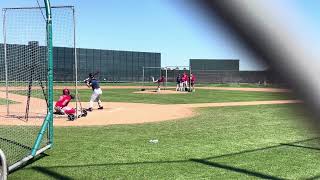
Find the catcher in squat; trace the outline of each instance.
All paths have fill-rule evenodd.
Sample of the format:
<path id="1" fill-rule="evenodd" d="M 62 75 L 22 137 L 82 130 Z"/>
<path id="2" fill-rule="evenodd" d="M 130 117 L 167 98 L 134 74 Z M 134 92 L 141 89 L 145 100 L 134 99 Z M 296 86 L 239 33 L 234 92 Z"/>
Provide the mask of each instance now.
<path id="1" fill-rule="evenodd" d="M 92 73 L 90 73 L 88 78 L 84 80 L 84 81 L 88 87 L 91 87 L 93 92 L 92 93 L 89 105 L 89 109 L 88 107 L 87 111 L 92 111 L 93 109 L 93 103 L 96 102 L 98 103 L 98 109 L 103 109 L 102 103 L 100 99 L 100 97 L 102 93 L 102 91 L 99 85 L 99 81 L 96 79 Z"/>
<path id="2" fill-rule="evenodd" d="M 63 115 L 65 114 L 69 115 L 70 114 L 75 114 L 76 110 L 74 108 L 68 107 L 69 102 L 73 99 L 74 99 L 74 96 L 70 94 L 70 93 L 69 89 L 64 88 L 62 92 L 63 93 L 59 98 L 59 99 L 56 103 L 54 108 L 55 110 L 55 114 Z"/>

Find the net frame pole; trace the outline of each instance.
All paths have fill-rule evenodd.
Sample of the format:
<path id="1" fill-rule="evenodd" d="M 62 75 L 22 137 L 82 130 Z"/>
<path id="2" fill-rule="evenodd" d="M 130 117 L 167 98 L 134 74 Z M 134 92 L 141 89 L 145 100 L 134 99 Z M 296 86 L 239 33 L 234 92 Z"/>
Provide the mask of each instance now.
<path id="1" fill-rule="evenodd" d="M 4 8 L 7 9 L 15 10 L 22 9 L 34 9 L 45 8 L 46 10 L 46 3 L 45 1 L 45 6 L 41 6 L 29 7 L 18 7 Z M 66 6 L 61 5 L 59 6 L 52 6 L 50 5 L 51 10 L 53 8 L 70 8 L 75 7 L 70 5 Z M 50 0 L 49 0 L 49 4 L 50 2 Z M 48 0 L 43 0 L 46 1 Z"/>
<path id="2" fill-rule="evenodd" d="M 8 170 L 7 164 L 6 157 L 3 151 L 0 149 L 0 158 L 2 169 L 2 173 L 0 174 L 1 176 L 0 175 L 0 180 L 7 180 Z"/>
<path id="3" fill-rule="evenodd" d="M 72 5 L 71 9 L 72 7 L 73 19 L 73 35 L 74 33 L 73 40 L 74 56 L 75 72 L 75 89 L 76 93 L 75 91 L 76 97 L 76 120 L 78 117 L 78 102 L 80 101 L 78 91 L 78 62 L 77 57 L 76 40 L 76 26 L 75 22 L 76 24 L 75 15 L 75 9 Z"/>
<path id="4" fill-rule="evenodd" d="M 145 84 L 144 77 L 145 79 L 144 75 L 145 77 L 144 69 L 145 67 L 143 65 L 142 70 L 142 79 L 143 77 L 142 82 L 142 88 L 145 88 Z"/>
<path id="5" fill-rule="evenodd" d="M 46 17 L 47 43 L 48 63 L 48 75 L 47 73 L 48 79 L 48 114 L 47 114 L 44 122 L 42 125 L 35 142 L 33 147 L 32 148 L 31 152 L 31 156 L 36 156 L 41 143 L 41 141 L 46 130 L 48 130 L 49 140 L 48 145 L 49 143 L 50 148 L 52 147 L 53 143 L 53 54 L 52 23 L 52 22 L 50 0 L 44 0 L 45 7 L 46 11 Z"/>
<path id="6" fill-rule="evenodd" d="M 51 148 L 52 146 L 52 144 L 50 144 L 38 150 L 35 155 L 30 155 L 26 157 L 12 165 L 8 167 L 8 172 L 11 172 L 15 170 L 21 166 L 25 163 L 32 159 L 36 156 L 46 151 L 46 150 Z"/>
<path id="7" fill-rule="evenodd" d="M 162 67 L 159 69 L 159 77 L 161 78 L 162 77 Z M 162 85 L 164 86 L 164 83 Z M 159 86 L 160 87 L 160 86 Z M 161 89 L 161 88 L 160 89 Z"/>
<path id="8" fill-rule="evenodd" d="M 190 88 L 192 88 L 191 85 L 191 80 L 192 68 L 193 67 L 189 66 L 189 89 L 193 91 L 194 90 Z"/>
<path id="9" fill-rule="evenodd" d="M 30 155 L 26 157 L 12 165 L 8 167 L 8 172 L 11 172 L 16 169 L 23 165 L 25 163 L 32 159 L 36 156 L 46 151 L 46 150 L 51 148 L 53 146 L 50 144 L 38 150 L 35 155 Z"/>
<path id="10" fill-rule="evenodd" d="M 48 91 L 48 97 L 49 103 L 48 101 L 49 107 L 49 142 L 52 146 L 53 142 L 53 46 L 52 20 L 51 7 L 50 0 L 44 0 L 45 5 L 46 9 L 47 22 L 48 46 Z"/>
<path id="11" fill-rule="evenodd" d="M 165 82 L 165 91 L 167 89 L 167 85 L 168 77 L 167 79 L 168 75 L 168 68 L 166 66 L 165 71 L 165 77 L 166 75 Z"/>
<path id="12" fill-rule="evenodd" d="M 7 114 L 8 116 L 10 112 L 9 111 L 9 102 L 8 85 L 8 73 L 7 56 L 6 39 L 6 11 L 8 10 L 4 9 L 3 10 L 3 29 L 4 45 L 4 54 L 5 70 L 5 78 L 6 94 L 6 104 Z"/>

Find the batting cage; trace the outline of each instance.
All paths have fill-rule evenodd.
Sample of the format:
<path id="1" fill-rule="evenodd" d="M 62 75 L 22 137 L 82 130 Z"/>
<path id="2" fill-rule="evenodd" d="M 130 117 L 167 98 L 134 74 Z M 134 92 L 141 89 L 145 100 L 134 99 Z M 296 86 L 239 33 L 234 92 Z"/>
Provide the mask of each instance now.
<path id="1" fill-rule="evenodd" d="M 19 167 L 37 155 L 52 147 L 53 141 L 53 45 L 74 47 L 74 8 L 70 6 L 56 7 L 50 8 L 50 4 L 48 0 L 44 0 L 45 7 L 15 8 L 3 8 L 3 26 L 4 44 L 1 45 L 0 58 L 1 64 L 4 64 L 0 70 L 1 77 L 0 82 L 0 147 L 6 156 L 8 168 L 9 172 Z M 76 89 L 75 85 L 71 86 Z"/>

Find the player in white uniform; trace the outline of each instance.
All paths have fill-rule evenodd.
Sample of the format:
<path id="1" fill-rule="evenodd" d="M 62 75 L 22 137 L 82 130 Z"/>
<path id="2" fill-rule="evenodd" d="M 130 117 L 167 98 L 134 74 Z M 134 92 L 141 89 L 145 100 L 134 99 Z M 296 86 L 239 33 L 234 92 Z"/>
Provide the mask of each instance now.
<path id="1" fill-rule="evenodd" d="M 99 109 L 103 109 L 102 103 L 100 99 L 100 97 L 102 93 L 102 91 L 99 85 L 99 81 L 94 77 L 92 73 L 90 73 L 88 78 L 85 81 L 88 87 L 91 87 L 93 92 L 92 93 L 89 105 L 89 109 L 88 107 L 87 111 L 91 111 L 93 110 L 93 106 L 94 102 L 97 102 L 99 107 L 97 108 Z"/>

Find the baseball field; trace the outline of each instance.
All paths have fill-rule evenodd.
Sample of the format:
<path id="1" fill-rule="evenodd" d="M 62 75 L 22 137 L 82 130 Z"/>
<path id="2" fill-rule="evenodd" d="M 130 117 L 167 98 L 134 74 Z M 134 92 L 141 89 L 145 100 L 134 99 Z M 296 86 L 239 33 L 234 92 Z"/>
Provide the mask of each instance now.
<path id="1" fill-rule="evenodd" d="M 108 86 L 103 88 L 102 102 L 105 108 L 101 110 L 95 110 L 86 117 L 68 122 L 66 117 L 54 117 L 54 146 L 26 166 L 10 174 L 8 179 L 200 179 L 315 179 L 320 177 L 320 169 L 318 136 L 300 122 L 305 118 L 307 114 L 302 111 L 303 105 L 301 101 L 297 100 L 291 92 L 283 89 L 237 87 L 233 88 L 227 87 L 208 87 L 198 88 L 194 93 L 175 93 L 173 89 L 164 90 L 159 93 L 147 91 L 143 93 L 135 86 Z M 80 87 L 79 91 L 83 106 L 87 106 L 91 93 L 90 89 Z M 19 98 L 24 96 L 17 89 L 10 92 L 12 99 L 12 107 L 19 104 Z M 55 86 L 55 99 L 56 101 L 63 87 Z M 44 101 L 33 96 L 32 101 Z M 0 99 L 2 105 L 4 99 Z"/>

